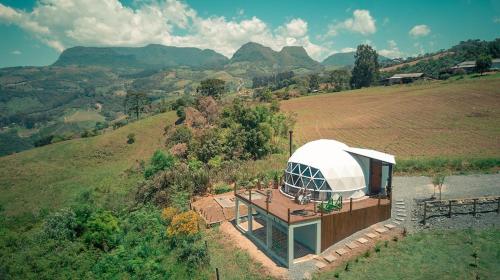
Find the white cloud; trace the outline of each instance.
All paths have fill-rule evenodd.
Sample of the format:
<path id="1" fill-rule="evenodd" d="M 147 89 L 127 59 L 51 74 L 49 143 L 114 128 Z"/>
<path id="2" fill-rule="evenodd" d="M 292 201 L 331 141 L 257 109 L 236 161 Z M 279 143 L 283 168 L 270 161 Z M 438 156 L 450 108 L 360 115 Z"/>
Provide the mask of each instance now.
<path id="1" fill-rule="evenodd" d="M 16 55 L 20 55 L 23 53 L 19 50 L 15 50 L 11 52 L 11 54 Z"/>
<path id="2" fill-rule="evenodd" d="M 423 37 L 428 35 L 429 33 L 430 35 L 431 29 L 426 25 L 416 25 L 409 31 L 409 35 L 410 35 L 413 37 Z"/>
<path id="3" fill-rule="evenodd" d="M 329 26 L 328 35 L 332 36 L 336 36 L 342 30 L 347 30 L 353 32 L 359 33 L 363 35 L 367 35 L 372 34 L 376 32 L 376 27 L 375 20 L 370 14 L 369 10 L 355 10 L 353 13 L 353 17 L 349 18 L 342 22 L 333 24 Z"/>
<path id="4" fill-rule="evenodd" d="M 403 55 L 403 54 L 399 49 L 396 42 L 394 40 L 390 40 L 386 42 L 388 43 L 388 48 L 379 50 L 378 53 L 383 56 L 391 58 L 395 58 L 402 57 Z"/>
<path id="5" fill-rule="evenodd" d="M 348 47 L 344 48 L 342 48 L 341 51 L 343 53 L 349 52 L 353 52 L 356 51 L 356 48 Z"/>
<path id="6" fill-rule="evenodd" d="M 245 11 L 244 9 L 238 9 L 237 12 L 238 15 L 240 16 L 244 15 Z"/>
<path id="7" fill-rule="evenodd" d="M 266 45 L 276 50 L 280 50 L 283 46 L 296 45 L 302 45 L 314 59 L 321 59 L 329 52 L 329 48 L 312 43 L 309 38 L 307 22 L 299 18 L 295 18 L 272 30 L 265 22 L 255 16 L 249 19 L 228 19 L 218 16 L 202 17 L 198 15 L 196 11 L 186 4 L 177 0 L 155 1 L 138 1 L 133 7 L 123 6 L 119 0 L 89 0 L 83 1 L 71 0 L 45 0 L 37 3 L 31 12 L 16 9 L 0 4 L 0 22 L 17 25 L 47 45 L 59 51 L 76 45 L 93 46 L 141 46 L 151 43 L 156 43 L 175 46 L 188 46 L 213 49 L 229 57 L 243 44 L 252 41 Z M 237 12 L 241 15 L 245 11 L 241 10 Z"/>
<path id="8" fill-rule="evenodd" d="M 308 27 L 307 26 L 307 22 L 299 18 L 295 19 L 293 19 L 288 23 L 286 24 L 286 28 L 289 35 L 293 37 L 300 37 L 304 36 L 307 32 Z"/>

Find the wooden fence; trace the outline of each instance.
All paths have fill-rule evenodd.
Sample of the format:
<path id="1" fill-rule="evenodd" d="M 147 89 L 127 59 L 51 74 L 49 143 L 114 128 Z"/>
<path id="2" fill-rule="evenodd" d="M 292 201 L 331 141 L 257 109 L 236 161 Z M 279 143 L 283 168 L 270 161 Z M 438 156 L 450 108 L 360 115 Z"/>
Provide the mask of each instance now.
<path id="1" fill-rule="evenodd" d="M 377 223 L 389 219 L 391 216 L 391 205 L 389 200 L 389 203 L 385 203 L 358 209 L 353 209 L 348 212 L 342 212 L 331 215 L 326 215 L 321 217 L 321 245 L 322 251 L 334 244 L 358 231 Z"/>
<path id="2" fill-rule="evenodd" d="M 500 196 L 491 196 L 487 197 L 482 197 L 459 199 L 443 200 L 429 201 L 423 202 L 423 219 L 422 221 L 425 225 L 427 219 L 433 217 L 442 216 L 446 216 L 450 218 L 454 214 L 471 214 L 475 216 L 478 213 L 491 212 L 495 212 L 500 213 Z M 478 209 L 479 206 L 483 209 Z"/>

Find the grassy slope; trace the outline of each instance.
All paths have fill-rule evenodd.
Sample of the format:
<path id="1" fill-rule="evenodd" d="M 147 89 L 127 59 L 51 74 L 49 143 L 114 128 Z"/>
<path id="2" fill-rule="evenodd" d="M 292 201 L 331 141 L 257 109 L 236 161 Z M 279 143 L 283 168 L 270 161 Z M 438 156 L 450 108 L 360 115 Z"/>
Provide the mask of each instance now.
<path id="1" fill-rule="evenodd" d="M 500 75 L 450 82 L 436 82 L 386 87 L 377 87 L 332 94 L 313 96 L 288 100 L 282 103 L 283 110 L 297 113 L 295 140 L 300 143 L 321 138 L 337 139 L 350 145 L 376 149 L 392 153 L 401 158 L 419 157 L 424 158 L 439 156 L 458 157 L 500 157 L 500 129 L 498 104 L 500 104 Z"/>
<path id="2" fill-rule="evenodd" d="M 358 262 L 350 261 L 350 271 L 344 271 L 345 265 L 338 270 L 326 272 L 317 275 L 316 279 L 335 279 L 335 274 L 339 273 L 339 279 L 475 279 L 476 272 L 482 279 L 497 279 L 500 272 L 500 244 L 498 240 L 500 236 L 500 229 L 492 229 L 479 231 L 468 230 L 452 232 L 431 232 L 414 234 L 397 243 L 392 241 L 386 249 L 382 244 L 380 253 L 371 252 L 371 256 L 367 258 L 361 257 Z M 470 265 L 475 263 L 472 256 L 474 252 L 478 252 L 478 264 L 477 268 Z"/>
<path id="3" fill-rule="evenodd" d="M 66 205 L 82 192 L 94 189 L 111 203 L 120 203 L 136 184 L 139 178 L 137 175 L 127 176 L 124 171 L 133 166 L 136 160 L 144 160 L 150 157 L 156 149 L 163 147 L 163 127 L 168 123 L 172 123 L 176 117 L 173 112 L 150 117 L 97 137 L 80 139 L 62 142 L 0 158 L 0 203 L 5 209 L 7 214 L 20 214 L 24 212 L 35 212 L 40 209 L 57 209 Z M 126 136 L 130 133 L 136 133 L 136 142 L 130 146 L 126 142 Z"/>

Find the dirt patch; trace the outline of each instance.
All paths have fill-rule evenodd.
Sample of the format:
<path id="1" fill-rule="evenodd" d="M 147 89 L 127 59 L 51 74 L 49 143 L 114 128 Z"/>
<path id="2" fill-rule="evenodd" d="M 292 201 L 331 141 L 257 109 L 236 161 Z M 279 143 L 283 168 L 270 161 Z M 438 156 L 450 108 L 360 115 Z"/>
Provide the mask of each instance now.
<path id="1" fill-rule="evenodd" d="M 234 225 L 228 222 L 223 222 L 220 226 L 220 231 L 237 247 L 244 250 L 256 261 L 262 264 L 265 273 L 273 277 L 280 279 L 288 279 L 287 275 L 289 271 L 285 268 L 279 266 L 272 260 L 261 250 L 257 246 L 234 227 Z"/>

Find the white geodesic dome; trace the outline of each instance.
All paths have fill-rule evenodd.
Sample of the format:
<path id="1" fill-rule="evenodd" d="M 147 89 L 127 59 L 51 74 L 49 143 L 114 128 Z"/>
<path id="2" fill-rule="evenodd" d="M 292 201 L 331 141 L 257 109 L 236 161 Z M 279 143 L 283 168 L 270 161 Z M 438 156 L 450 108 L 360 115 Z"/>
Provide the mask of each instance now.
<path id="1" fill-rule="evenodd" d="M 343 199 L 364 197 L 366 188 L 366 182 L 362 167 L 352 154 L 346 151 L 350 148 L 343 143 L 333 140 L 322 139 L 307 143 L 296 150 L 289 159 L 285 175 L 285 192 L 292 194 L 299 189 L 306 188 L 313 192 L 313 199 L 320 200 L 324 200 L 336 193 L 343 196 Z"/>

